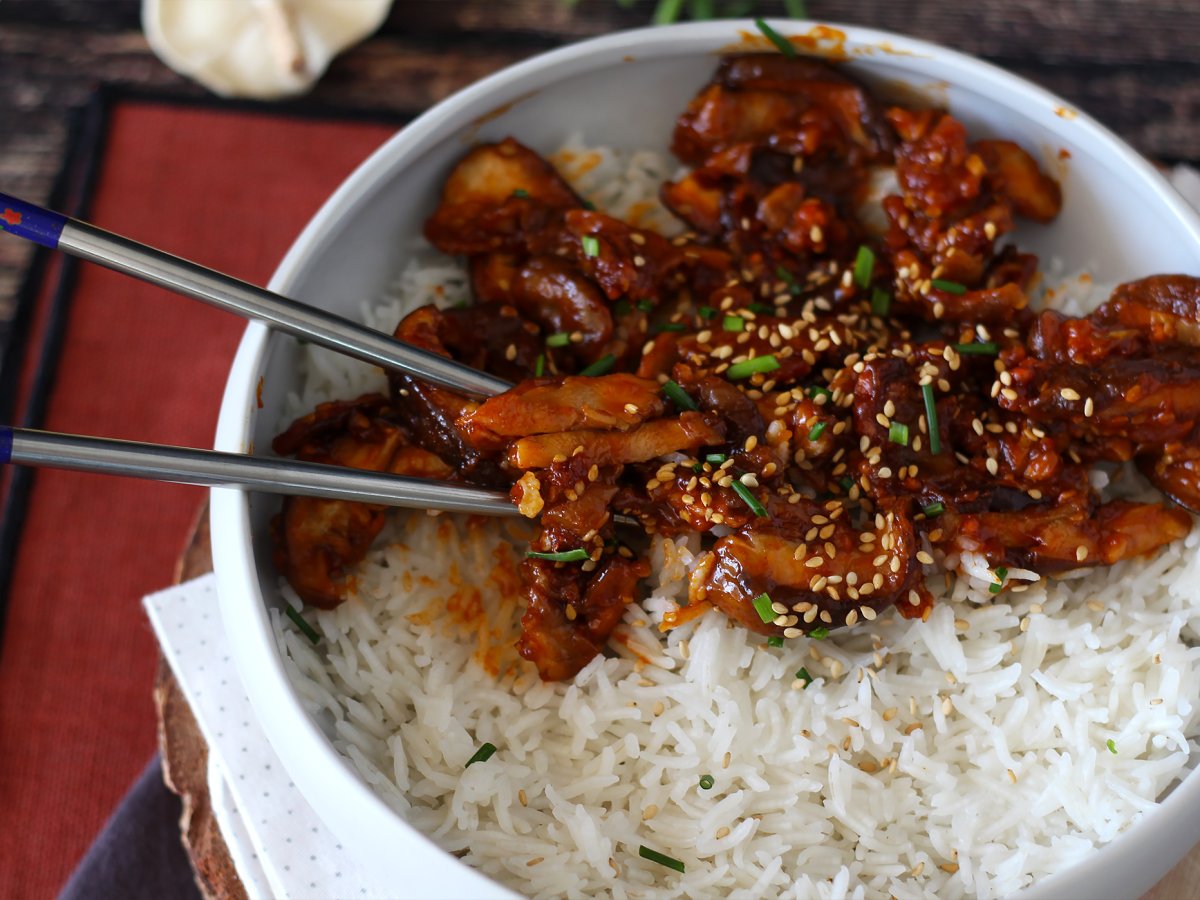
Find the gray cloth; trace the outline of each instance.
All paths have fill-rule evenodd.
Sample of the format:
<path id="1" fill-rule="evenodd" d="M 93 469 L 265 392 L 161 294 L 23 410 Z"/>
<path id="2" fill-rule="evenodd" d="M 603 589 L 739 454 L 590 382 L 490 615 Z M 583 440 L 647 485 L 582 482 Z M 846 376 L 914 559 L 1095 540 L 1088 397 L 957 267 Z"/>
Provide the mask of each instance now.
<path id="1" fill-rule="evenodd" d="M 146 767 L 97 837 L 61 892 L 60 900 L 202 900 L 193 878 L 192 868 L 182 845 L 179 828 L 182 801 L 163 785 L 160 760 L 156 755 Z"/>

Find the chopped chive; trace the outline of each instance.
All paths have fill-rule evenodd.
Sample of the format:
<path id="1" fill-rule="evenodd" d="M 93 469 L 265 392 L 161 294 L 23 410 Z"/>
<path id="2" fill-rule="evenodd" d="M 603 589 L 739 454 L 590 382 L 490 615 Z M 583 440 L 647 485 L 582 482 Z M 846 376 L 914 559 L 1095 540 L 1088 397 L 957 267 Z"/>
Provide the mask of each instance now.
<path id="1" fill-rule="evenodd" d="M 570 342 L 570 337 L 568 333 L 554 333 L 546 337 L 546 346 L 551 347 L 562 347 L 567 346 Z"/>
<path id="2" fill-rule="evenodd" d="M 655 326 L 654 333 L 675 332 L 682 332 L 686 330 L 685 324 L 676 322 L 669 322 Z"/>
<path id="3" fill-rule="evenodd" d="M 867 245 L 861 245 L 858 249 L 854 265 L 853 277 L 858 286 L 865 289 L 869 286 L 874 272 L 875 260 L 875 254 Z"/>
<path id="4" fill-rule="evenodd" d="M 535 377 L 543 377 L 545 370 L 545 353 L 538 355 L 535 361 L 535 366 L 534 371 Z"/>
<path id="5" fill-rule="evenodd" d="M 783 0 L 783 5 L 788 16 L 794 19 L 807 19 L 807 14 L 806 5 L 804 0 Z"/>
<path id="6" fill-rule="evenodd" d="M 777 614 L 772 608 L 772 601 L 768 594 L 764 592 L 753 599 L 752 603 L 761 620 L 766 624 L 770 624 L 777 618 Z"/>
<path id="7" fill-rule="evenodd" d="M 783 55 L 789 58 L 794 58 L 798 55 L 793 45 L 769 25 L 761 18 L 754 19 L 756 26 L 759 30 Z"/>
<path id="8" fill-rule="evenodd" d="M 823 640 L 827 638 L 830 632 L 828 628 L 821 626 L 809 632 L 809 637 L 816 640 Z"/>
<path id="9" fill-rule="evenodd" d="M 712 453 L 705 456 L 705 461 L 715 465 L 719 465 L 725 462 L 729 458 L 727 454 L 721 453 Z"/>
<path id="10" fill-rule="evenodd" d="M 594 211 L 596 208 L 595 204 L 589 200 L 583 200 L 583 208 L 590 211 Z"/>
<path id="11" fill-rule="evenodd" d="M 639 848 L 639 856 L 643 858 L 661 865 L 681 873 L 685 873 L 685 866 L 683 862 L 674 858 L 664 855 L 641 844 Z"/>
<path id="12" fill-rule="evenodd" d="M 623 298 L 616 303 L 614 307 L 614 310 L 618 316 L 623 316 L 629 314 L 633 308 L 629 301 Z"/>
<path id="13" fill-rule="evenodd" d="M 872 293 L 871 298 L 871 309 L 873 314 L 880 317 L 886 317 L 890 311 L 891 297 L 887 292 L 880 288 L 875 288 Z"/>
<path id="14" fill-rule="evenodd" d="M 763 373 L 775 370 L 780 367 L 774 354 L 768 354 L 739 362 L 732 365 L 726 370 L 726 375 L 732 379 L 742 379 L 756 373 Z"/>
<path id="15" fill-rule="evenodd" d="M 967 293 L 967 288 L 963 284 L 952 281 L 940 279 L 933 279 L 931 283 L 933 287 L 944 292 L 957 295 L 961 295 Z"/>
<path id="16" fill-rule="evenodd" d="M 570 562 L 583 561 L 589 559 L 589 552 L 581 547 L 567 551 L 554 552 L 527 551 L 527 557 L 559 562 Z"/>
<path id="17" fill-rule="evenodd" d="M 471 758 L 467 762 L 463 768 L 467 768 L 476 763 L 485 762 L 493 756 L 497 749 L 495 745 L 489 742 L 484 742 Z"/>
<path id="18" fill-rule="evenodd" d="M 945 508 L 943 503 L 939 501 L 928 504 L 922 508 L 922 511 L 927 518 L 932 518 L 937 516 L 944 512 Z"/>
<path id="19" fill-rule="evenodd" d="M 309 639 L 311 643 L 316 644 L 320 642 L 320 636 L 316 630 L 306 621 L 294 607 L 286 605 L 286 614 L 305 636 Z"/>
<path id="20" fill-rule="evenodd" d="M 639 311 L 646 312 L 654 311 L 655 305 L 651 300 L 642 299 L 637 302 L 636 306 Z"/>
<path id="21" fill-rule="evenodd" d="M 1106 745 L 1108 749 L 1113 755 L 1117 755 L 1118 751 L 1114 740 L 1110 738 L 1106 741 Z"/>
<path id="22" fill-rule="evenodd" d="M 790 293 L 797 295 L 801 293 L 802 288 L 795 278 L 787 269 L 781 265 L 776 268 L 775 273 L 788 287 Z"/>
<path id="23" fill-rule="evenodd" d="M 757 302 L 749 304 L 748 309 L 758 314 L 765 315 L 774 315 L 776 312 L 776 307 Z"/>
<path id="24" fill-rule="evenodd" d="M 528 191 L 522 188 L 518 188 L 513 191 L 511 196 L 517 198 L 527 198 L 530 196 Z"/>
<path id="25" fill-rule="evenodd" d="M 822 421 L 819 421 L 811 428 L 808 434 L 808 441 L 816 441 L 822 434 L 826 427 L 826 423 Z"/>
<path id="26" fill-rule="evenodd" d="M 701 789 L 708 790 L 712 789 L 715 783 L 714 777 L 710 774 L 703 774 L 699 780 L 699 785 Z"/>
<path id="27" fill-rule="evenodd" d="M 615 355 L 609 354 L 599 359 L 579 372 L 581 376 L 599 376 L 607 373 L 615 366 Z"/>
<path id="28" fill-rule="evenodd" d="M 739 480 L 735 479 L 732 483 L 732 488 L 757 517 L 766 517 L 768 514 L 766 509 L 754 495 L 748 487 Z"/>
<path id="29" fill-rule="evenodd" d="M 996 355 L 998 352 L 998 345 L 994 342 L 978 342 L 976 343 L 954 344 L 953 349 L 960 354 L 967 355 Z"/>
<path id="30" fill-rule="evenodd" d="M 998 567 L 994 572 L 998 582 L 989 585 L 989 593 L 998 594 L 1001 590 L 1008 573 L 1007 567 Z"/>
<path id="31" fill-rule="evenodd" d="M 731 315 L 726 315 L 723 320 L 723 329 L 728 332 L 742 332 L 745 328 L 745 320 L 739 316 Z"/>
<path id="32" fill-rule="evenodd" d="M 717 310 L 710 306 L 701 306 L 698 310 L 699 316 L 704 319 L 709 319 L 714 318 L 717 314 Z"/>
<path id="33" fill-rule="evenodd" d="M 803 681 L 806 687 L 813 682 L 813 678 L 806 668 L 803 667 L 794 674 L 796 678 Z"/>
<path id="34" fill-rule="evenodd" d="M 940 429 L 932 385 L 924 384 L 922 389 L 928 429 L 930 450 L 934 455 L 939 454 L 941 450 L 940 437 Z"/>
<path id="35" fill-rule="evenodd" d="M 663 384 L 662 389 L 663 393 L 680 409 L 691 411 L 698 411 L 698 407 L 694 401 L 682 388 L 677 382 L 670 380 Z"/>
<path id="36" fill-rule="evenodd" d="M 813 386 L 808 389 L 807 393 L 810 399 L 815 399 L 822 394 L 828 398 L 832 398 L 832 392 L 827 388 L 819 386 Z"/>
<path id="37" fill-rule="evenodd" d="M 909 432 L 908 425 L 902 423 L 892 422 L 889 427 L 888 438 L 890 442 L 904 446 L 908 446 Z"/>
<path id="38" fill-rule="evenodd" d="M 780 636 L 776 635 L 768 636 L 767 642 L 768 646 L 779 648 L 784 647 L 784 639 Z"/>
<path id="39" fill-rule="evenodd" d="M 600 248 L 598 239 L 594 236 L 590 235 L 586 235 L 581 238 L 582 248 L 585 256 L 592 258 L 599 256 Z"/>

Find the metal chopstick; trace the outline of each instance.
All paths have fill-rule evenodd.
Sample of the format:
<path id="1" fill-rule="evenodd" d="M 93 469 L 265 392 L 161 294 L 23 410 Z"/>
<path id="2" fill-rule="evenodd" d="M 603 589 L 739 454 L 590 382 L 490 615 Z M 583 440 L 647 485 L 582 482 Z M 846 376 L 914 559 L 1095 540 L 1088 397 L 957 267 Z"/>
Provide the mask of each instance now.
<path id="1" fill-rule="evenodd" d="M 64 252 L 266 324 L 275 329 L 382 367 L 398 370 L 472 396 L 485 397 L 504 392 L 512 386 L 508 382 L 328 312 L 298 302 L 167 253 L 0 192 L 0 230 Z"/>
<path id="2" fill-rule="evenodd" d="M 390 506 L 503 516 L 521 515 L 506 494 L 442 481 L 407 477 L 307 462 L 58 433 L 0 426 L 0 463 L 68 469 L 178 483 L 238 488 L 271 493 L 343 499 Z"/>

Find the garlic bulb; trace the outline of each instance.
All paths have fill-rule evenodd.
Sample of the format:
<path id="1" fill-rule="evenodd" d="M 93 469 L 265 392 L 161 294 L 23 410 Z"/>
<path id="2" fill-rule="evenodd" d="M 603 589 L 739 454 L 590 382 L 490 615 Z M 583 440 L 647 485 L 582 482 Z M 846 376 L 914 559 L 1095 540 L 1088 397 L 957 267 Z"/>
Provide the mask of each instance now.
<path id="1" fill-rule="evenodd" d="M 300 93 L 311 87 L 337 53 L 375 31 L 385 19 L 392 0 L 143 0 L 142 23 L 150 46 L 164 63 L 221 95 L 271 99 Z"/>

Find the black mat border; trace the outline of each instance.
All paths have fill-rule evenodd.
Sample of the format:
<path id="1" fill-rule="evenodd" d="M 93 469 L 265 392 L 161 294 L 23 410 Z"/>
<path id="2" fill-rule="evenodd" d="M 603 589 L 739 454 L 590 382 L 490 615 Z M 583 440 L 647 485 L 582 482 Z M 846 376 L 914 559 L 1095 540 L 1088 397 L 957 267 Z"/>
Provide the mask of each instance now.
<path id="1" fill-rule="evenodd" d="M 124 85 L 101 85 L 85 104 L 70 113 L 63 161 L 45 205 L 75 218 L 87 220 L 105 155 L 109 126 L 114 109 L 120 104 L 148 104 L 290 118 L 383 124 L 401 128 L 418 116 L 419 111 L 335 107 L 303 100 L 269 103 L 146 89 Z M 0 422 L 12 422 L 20 402 L 20 376 L 31 352 L 36 352 L 36 364 L 19 426 L 38 429 L 43 423 L 57 375 L 57 365 L 67 328 L 80 261 L 64 254 L 50 294 L 45 330 L 37 348 L 29 346 L 39 296 L 43 293 L 53 251 L 38 246 L 33 253 L 17 292 L 13 318 L 0 335 Z M 3 650 L 11 586 L 37 469 L 14 466 L 0 502 L 0 654 Z"/>

